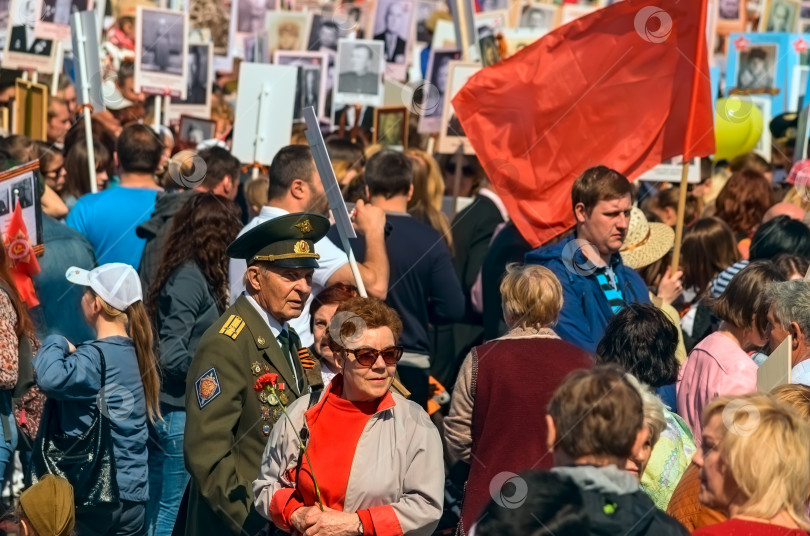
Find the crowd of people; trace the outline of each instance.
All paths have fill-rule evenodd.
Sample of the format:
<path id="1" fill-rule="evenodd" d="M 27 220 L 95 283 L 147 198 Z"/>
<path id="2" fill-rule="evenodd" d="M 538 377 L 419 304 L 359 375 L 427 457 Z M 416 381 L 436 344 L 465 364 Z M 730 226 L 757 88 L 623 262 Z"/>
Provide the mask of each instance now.
<path id="1" fill-rule="evenodd" d="M 117 105 L 92 113 L 89 140 L 72 81 L 60 74 L 48 104 L 46 141 L 6 132 L 0 140 L 0 172 L 37 161 L 39 224 L 26 230 L 42 244 L 37 273 L 24 273 L 8 242 L 0 251 L 0 467 L 6 512 L 0 532 L 30 535 L 380 535 L 669 535 L 810 536 L 810 201 L 806 189 L 808 160 L 791 161 L 794 140 L 774 131 L 774 162 L 752 153 L 701 162 L 700 181 L 690 185 L 682 207 L 678 184 L 637 181 L 601 164 L 585 168 L 570 186 L 574 228 L 535 248 L 521 233 L 476 156 L 433 154 L 430 137 L 419 133 L 413 120 L 405 149 L 378 144 L 369 124 L 324 132 L 326 148 L 357 237 L 341 237 L 301 123 L 293 125 L 291 143 L 278 150 L 268 167 L 247 166 L 232 154 L 236 78 L 223 72 L 214 82 L 211 118 L 216 124 L 214 137 L 189 146 L 169 126 L 153 125 L 154 99 L 134 91 L 134 65 L 118 56 L 131 45 L 134 17 L 123 12 L 106 41 Z M 765 362 L 786 355 L 780 380 L 762 373 Z M 13 87 L 16 74 L 0 74 L 0 102 Z"/>

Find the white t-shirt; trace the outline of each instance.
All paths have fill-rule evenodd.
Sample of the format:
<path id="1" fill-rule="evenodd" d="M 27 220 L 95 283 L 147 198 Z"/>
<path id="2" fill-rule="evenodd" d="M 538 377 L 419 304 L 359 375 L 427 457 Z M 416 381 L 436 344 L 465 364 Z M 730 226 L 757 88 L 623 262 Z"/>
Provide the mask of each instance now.
<path id="1" fill-rule="evenodd" d="M 315 243 L 315 252 L 321 256 L 318 260 L 319 268 L 315 269 L 313 276 L 312 292 L 301 315 L 289 323 L 299 336 L 303 347 L 309 347 L 314 341 L 310 328 L 310 306 L 314 295 L 318 294 L 327 285 L 328 281 L 337 270 L 348 263 L 348 256 L 330 240 L 325 237 L 319 241 Z M 246 290 L 243 281 L 247 268 L 246 261 L 242 259 L 230 259 L 229 268 L 230 298 L 232 303 Z M 290 213 L 278 207 L 264 206 L 258 215 L 253 219 L 240 231 L 239 236 L 262 223 Z"/>

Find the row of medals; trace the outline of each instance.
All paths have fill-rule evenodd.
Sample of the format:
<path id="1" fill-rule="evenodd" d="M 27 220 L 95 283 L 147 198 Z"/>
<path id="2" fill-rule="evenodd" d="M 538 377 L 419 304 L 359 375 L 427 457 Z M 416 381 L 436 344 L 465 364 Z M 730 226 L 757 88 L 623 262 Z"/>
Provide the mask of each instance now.
<path id="1" fill-rule="evenodd" d="M 284 390 L 285 386 L 282 382 L 277 385 L 278 395 L 263 390 L 257 394 L 262 405 L 260 409 L 262 421 L 264 421 L 263 430 L 264 435 L 268 436 L 272 427 L 270 423 L 271 419 L 275 423 L 281 418 L 282 410 L 279 406 L 279 402 L 285 406 L 290 402 Z M 253 362 L 251 369 L 253 375 L 257 377 L 270 372 L 270 368 L 268 364 L 262 364 L 258 362 Z"/>

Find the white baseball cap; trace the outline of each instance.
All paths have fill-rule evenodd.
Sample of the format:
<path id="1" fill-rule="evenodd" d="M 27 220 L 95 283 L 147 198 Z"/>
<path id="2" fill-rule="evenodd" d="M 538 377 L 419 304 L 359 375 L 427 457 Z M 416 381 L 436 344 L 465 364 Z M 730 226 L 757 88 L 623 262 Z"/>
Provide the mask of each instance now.
<path id="1" fill-rule="evenodd" d="M 109 263 L 97 267 L 89 271 L 73 266 L 67 270 L 66 277 L 69 282 L 84 286 L 88 286 L 103 300 L 116 309 L 124 311 L 132 304 L 143 299 L 141 283 L 138 274 L 131 265 L 120 263 Z"/>

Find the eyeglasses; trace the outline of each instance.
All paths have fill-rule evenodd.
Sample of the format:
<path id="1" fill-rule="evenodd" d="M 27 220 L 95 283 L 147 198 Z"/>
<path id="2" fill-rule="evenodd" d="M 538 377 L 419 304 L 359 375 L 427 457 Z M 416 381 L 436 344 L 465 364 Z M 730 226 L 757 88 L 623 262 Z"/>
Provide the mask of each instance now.
<path id="1" fill-rule="evenodd" d="M 359 364 L 364 367 L 371 367 L 381 355 L 386 365 L 395 365 L 401 358 L 403 354 L 403 347 L 399 346 L 391 346 L 381 350 L 377 350 L 373 348 L 368 348 L 346 349 L 346 351 L 352 353 Z"/>
<path id="2" fill-rule="evenodd" d="M 42 175 L 47 178 L 54 179 L 58 178 L 58 177 L 64 168 L 62 167 L 61 167 L 51 171 L 43 172 Z"/>

